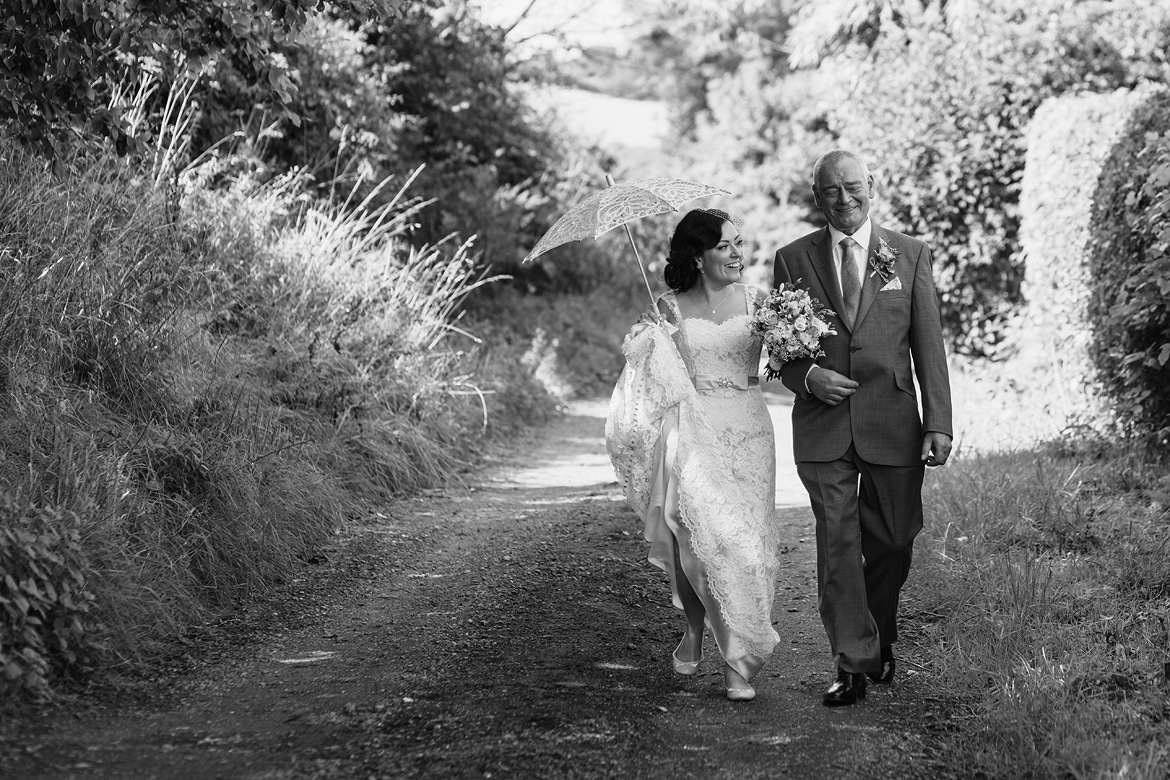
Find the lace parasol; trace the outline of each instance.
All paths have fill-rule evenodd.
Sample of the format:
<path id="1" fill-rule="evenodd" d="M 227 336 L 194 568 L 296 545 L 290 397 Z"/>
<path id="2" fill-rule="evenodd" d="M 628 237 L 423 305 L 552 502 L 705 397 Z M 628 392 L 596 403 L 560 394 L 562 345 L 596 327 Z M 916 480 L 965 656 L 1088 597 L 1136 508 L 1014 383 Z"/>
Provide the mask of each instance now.
<path id="1" fill-rule="evenodd" d="M 592 195 L 573 207 L 561 217 L 537 243 L 522 262 L 529 262 L 560 245 L 588 238 L 596 238 L 613 229 L 638 219 L 678 211 L 683 204 L 700 198 L 731 195 L 726 190 L 699 182 L 670 178 L 648 178 L 615 185 L 611 176 L 607 176 L 608 188 Z M 632 235 L 627 227 L 628 236 L 648 291 L 650 286 Z"/>

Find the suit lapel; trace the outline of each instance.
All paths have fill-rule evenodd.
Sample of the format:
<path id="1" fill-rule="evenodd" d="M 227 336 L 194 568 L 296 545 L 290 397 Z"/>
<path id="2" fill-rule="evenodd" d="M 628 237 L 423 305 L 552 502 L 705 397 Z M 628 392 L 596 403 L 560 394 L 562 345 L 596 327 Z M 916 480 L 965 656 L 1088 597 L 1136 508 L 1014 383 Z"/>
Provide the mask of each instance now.
<path id="1" fill-rule="evenodd" d="M 810 253 L 811 264 L 817 275 L 823 289 L 829 300 L 829 304 L 841 320 L 840 313 L 844 311 L 844 302 L 840 292 L 839 285 L 834 268 L 829 230 L 827 226 L 813 241 L 813 248 Z"/>
<path id="2" fill-rule="evenodd" d="M 869 266 L 868 258 L 875 256 L 879 246 L 879 241 L 884 234 L 875 223 L 872 228 L 870 240 L 866 255 L 867 261 L 864 267 L 862 283 L 862 287 L 857 316 L 852 330 L 855 332 L 863 320 L 881 288 L 884 284 L 884 280 Z"/>

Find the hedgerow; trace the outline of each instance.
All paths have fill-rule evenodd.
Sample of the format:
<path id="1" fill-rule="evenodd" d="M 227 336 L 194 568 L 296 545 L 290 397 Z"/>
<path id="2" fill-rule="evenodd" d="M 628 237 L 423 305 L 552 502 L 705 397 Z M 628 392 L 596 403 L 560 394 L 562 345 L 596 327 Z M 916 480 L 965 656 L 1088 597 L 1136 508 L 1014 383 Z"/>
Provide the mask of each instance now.
<path id="1" fill-rule="evenodd" d="M 1139 433 L 1154 434 L 1163 445 L 1170 430 L 1170 234 L 1166 229 L 1170 205 L 1170 92 L 1160 91 L 1136 111 L 1102 169 L 1098 200 L 1092 214 L 1089 268 L 1093 279 L 1089 313 L 1092 330 L 1091 352 L 1100 382 L 1108 391 L 1120 419 Z"/>
<path id="2" fill-rule="evenodd" d="M 1103 167 L 1137 106 L 1149 98 L 1151 89 L 1122 90 L 1106 93 L 1087 93 L 1049 98 L 1037 110 L 1028 129 L 1026 162 L 1021 186 L 1019 243 L 1026 266 L 1022 292 L 1026 302 L 1012 329 L 1013 368 L 1028 374 L 1023 384 L 1047 397 L 1046 408 L 1058 428 L 1089 425 L 1099 431 L 1108 419 L 1090 355 L 1091 330 L 1089 308 L 1094 283 L 1088 260 L 1094 205 L 1102 196 L 1098 186 Z"/>

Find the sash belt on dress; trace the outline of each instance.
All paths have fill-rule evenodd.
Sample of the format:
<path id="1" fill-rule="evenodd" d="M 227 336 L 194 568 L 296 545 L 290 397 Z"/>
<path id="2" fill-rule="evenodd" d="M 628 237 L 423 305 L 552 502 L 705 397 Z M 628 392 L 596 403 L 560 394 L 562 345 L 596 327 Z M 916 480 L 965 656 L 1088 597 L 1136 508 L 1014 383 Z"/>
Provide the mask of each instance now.
<path id="1" fill-rule="evenodd" d="M 759 376 L 749 375 L 745 373 L 725 376 L 717 376 L 705 374 L 695 374 L 693 380 L 696 390 L 701 392 L 724 388 L 729 388 L 741 390 L 746 390 L 751 387 L 759 385 Z"/>

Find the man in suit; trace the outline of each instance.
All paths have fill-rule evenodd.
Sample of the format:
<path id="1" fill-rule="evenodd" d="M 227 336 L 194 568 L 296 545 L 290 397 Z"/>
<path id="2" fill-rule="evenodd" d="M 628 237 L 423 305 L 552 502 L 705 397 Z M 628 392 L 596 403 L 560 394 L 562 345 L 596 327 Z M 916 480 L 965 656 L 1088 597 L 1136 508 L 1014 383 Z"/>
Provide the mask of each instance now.
<path id="1" fill-rule="evenodd" d="M 781 248 L 775 256 L 775 284 L 794 284 L 834 310 L 836 334 L 822 340 L 823 358 L 793 360 L 783 366 L 781 380 L 795 395 L 792 417 L 795 461 L 816 518 L 819 609 L 838 671 L 822 702 L 829 706 L 853 704 L 864 698 L 867 678 L 879 684 L 894 680 L 898 598 L 911 566 L 913 540 L 923 524 L 921 489 L 926 466 L 942 466 L 950 455 L 952 436 L 950 388 L 930 251 L 924 242 L 876 225 L 868 217 L 875 184 L 864 162 L 849 151 L 833 150 L 820 157 L 813 167 L 813 196 L 828 225 Z M 921 390 L 921 417 L 911 367 Z"/>

